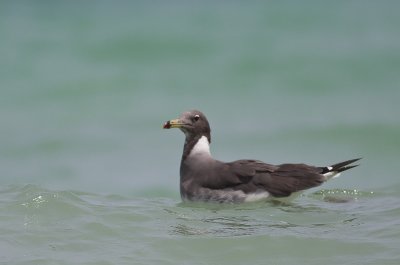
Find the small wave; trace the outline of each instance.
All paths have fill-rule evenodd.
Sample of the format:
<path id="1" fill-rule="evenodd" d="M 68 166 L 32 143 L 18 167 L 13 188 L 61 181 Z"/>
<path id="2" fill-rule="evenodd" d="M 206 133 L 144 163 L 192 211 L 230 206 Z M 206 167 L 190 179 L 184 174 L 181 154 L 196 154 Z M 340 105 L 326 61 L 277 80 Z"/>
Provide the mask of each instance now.
<path id="1" fill-rule="evenodd" d="M 57 222 L 63 222 L 63 220 L 69 220 L 80 217 L 90 215 L 92 212 L 91 205 L 86 202 L 82 197 L 85 194 L 71 191 L 55 191 L 47 189 L 34 185 L 29 184 L 24 186 L 11 186 L 1 190 L 1 197 L 3 200 L 2 206 L 7 209 L 8 214 L 15 217 L 20 216 L 24 218 L 16 220 L 23 220 L 23 226 L 28 227 L 34 225 L 44 225 Z"/>

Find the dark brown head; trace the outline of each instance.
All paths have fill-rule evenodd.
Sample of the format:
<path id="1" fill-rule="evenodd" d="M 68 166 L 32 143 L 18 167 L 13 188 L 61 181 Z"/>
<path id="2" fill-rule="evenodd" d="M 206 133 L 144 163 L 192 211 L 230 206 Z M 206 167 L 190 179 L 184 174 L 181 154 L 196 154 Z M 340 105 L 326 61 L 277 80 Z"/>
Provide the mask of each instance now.
<path id="1" fill-rule="evenodd" d="M 179 128 L 186 136 L 186 138 L 194 139 L 199 138 L 202 136 L 206 136 L 211 143 L 210 131 L 210 127 L 207 119 L 203 113 L 197 110 L 191 110 L 185 112 L 177 119 L 170 120 L 166 122 L 163 126 L 164 129 Z"/>

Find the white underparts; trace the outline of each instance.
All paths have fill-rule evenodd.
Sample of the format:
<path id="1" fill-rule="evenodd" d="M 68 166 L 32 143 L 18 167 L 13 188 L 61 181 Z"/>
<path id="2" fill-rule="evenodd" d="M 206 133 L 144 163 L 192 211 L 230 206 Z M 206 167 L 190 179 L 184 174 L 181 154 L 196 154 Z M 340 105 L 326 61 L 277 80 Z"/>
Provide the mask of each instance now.
<path id="1" fill-rule="evenodd" d="M 265 192 L 267 191 L 263 192 L 258 192 L 246 194 L 245 201 L 246 202 L 254 202 L 261 201 L 266 199 L 270 196 L 269 192 Z"/>
<path id="2" fill-rule="evenodd" d="M 190 156 L 204 155 L 211 156 L 210 149 L 210 145 L 208 140 L 206 136 L 202 136 L 197 142 L 194 146 L 189 155 Z"/>
<path id="3" fill-rule="evenodd" d="M 290 196 L 284 197 L 273 197 L 269 192 L 265 191 L 261 192 L 260 190 L 260 192 L 256 192 L 247 194 L 246 193 L 244 202 L 252 202 L 267 201 L 274 200 L 272 201 L 277 201 L 285 203 L 289 203 L 290 202 L 302 194 L 304 191 L 293 192 Z"/>
<path id="4" fill-rule="evenodd" d="M 340 174 L 339 172 L 333 171 L 332 172 L 328 172 L 322 175 L 325 177 L 325 181 L 329 180 L 329 179 L 338 177 Z"/>

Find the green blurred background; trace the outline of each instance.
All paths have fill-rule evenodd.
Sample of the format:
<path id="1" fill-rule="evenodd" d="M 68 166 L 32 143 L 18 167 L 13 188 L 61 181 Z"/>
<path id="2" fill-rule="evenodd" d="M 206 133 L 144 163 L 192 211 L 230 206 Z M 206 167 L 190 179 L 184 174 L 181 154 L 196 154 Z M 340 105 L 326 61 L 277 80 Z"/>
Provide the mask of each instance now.
<path id="1" fill-rule="evenodd" d="M 399 171 L 400 143 L 400 15 L 400 1 L 73 1 L 2 1 L 0 7 L 0 264 L 28 264 L 158 264 L 220 265 L 247 264 L 368 264 L 399 265 L 400 190 Z M 324 165 L 363 156 L 360 166 L 325 184 L 306 193 L 290 205 L 261 204 L 249 205 L 182 205 L 179 195 L 179 166 L 184 137 L 180 131 L 162 130 L 162 123 L 193 107 L 207 114 L 212 128 L 212 152 L 215 158 L 226 161 L 245 158 L 256 158 L 270 163 L 301 162 L 317 165 Z"/>
<path id="2" fill-rule="evenodd" d="M 256 158 L 272 163 L 295 162 L 323 165 L 356 157 L 363 157 L 362 166 L 331 183 L 327 187 L 375 189 L 399 184 L 397 175 L 400 150 L 399 100 L 400 96 L 400 22 L 399 1 L 171 1 L 1 1 L 0 6 L 0 147 L 0 175 L 2 184 L 36 184 L 44 187 L 111 193 L 150 192 L 154 189 L 178 194 L 178 171 L 184 136 L 179 131 L 162 131 L 161 126 L 165 120 L 177 117 L 183 111 L 194 108 L 202 110 L 209 118 L 213 132 L 213 153 L 216 158 L 227 161 L 243 158 Z"/>

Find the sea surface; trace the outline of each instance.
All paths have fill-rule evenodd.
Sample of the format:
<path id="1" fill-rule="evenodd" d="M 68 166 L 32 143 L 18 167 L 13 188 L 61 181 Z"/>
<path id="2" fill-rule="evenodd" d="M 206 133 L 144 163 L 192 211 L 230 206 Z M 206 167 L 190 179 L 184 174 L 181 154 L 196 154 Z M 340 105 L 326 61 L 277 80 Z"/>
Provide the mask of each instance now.
<path id="1" fill-rule="evenodd" d="M 0 1 L 0 264 L 255 264 L 400 264 L 400 11 L 400 1 L 378 1 Z M 234 205 L 182 203 L 179 194 L 179 168 L 184 136 L 179 130 L 162 130 L 162 122 L 179 116 L 182 111 L 195 108 L 201 110 L 208 116 L 212 129 L 212 155 L 225 162 L 249 157 L 271 163 L 300 162 L 322 166 L 361 156 L 360 166 L 346 172 L 320 187 L 311 189 L 288 205 L 269 202 Z"/>

